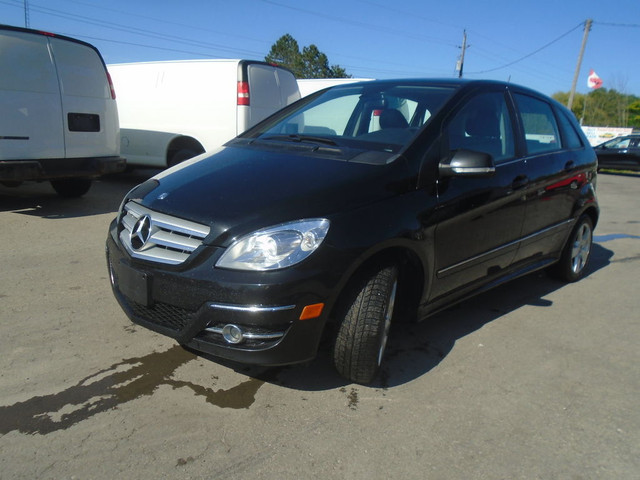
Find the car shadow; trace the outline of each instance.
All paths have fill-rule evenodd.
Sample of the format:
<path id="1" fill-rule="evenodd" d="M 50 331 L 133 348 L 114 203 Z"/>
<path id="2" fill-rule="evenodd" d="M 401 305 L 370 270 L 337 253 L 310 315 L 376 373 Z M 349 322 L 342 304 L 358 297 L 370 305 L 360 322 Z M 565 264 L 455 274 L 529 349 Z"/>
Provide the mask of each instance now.
<path id="1" fill-rule="evenodd" d="M 158 172 L 158 170 L 146 169 L 137 169 L 130 172 L 105 176 L 94 180 L 89 191 L 83 197 L 67 199 L 58 196 L 48 182 L 26 182 L 16 187 L 7 187 L 0 184 L 0 212 L 12 212 L 23 215 L 39 217 L 45 219 L 63 219 L 83 217 L 116 212 L 125 194 L 136 185 L 143 182 Z"/>
<path id="2" fill-rule="evenodd" d="M 487 292 L 464 301 L 420 323 L 397 323 L 391 331 L 384 362 L 379 375 L 368 387 L 386 389 L 403 385 L 423 376 L 439 365 L 455 347 L 456 342 L 493 321 L 526 305 L 532 305 L 545 308 L 553 306 L 553 302 L 545 298 L 551 293 L 564 287 L 566 283 L 553 279 L 543 271 L 525 276 Z M 209 358 L 246 375 L 283 387 L 303 391 L 320 391 L 344 387 L 352 383 L 338 375 L 332 365 L 331 354 L 331 341 L 322 342 L 317 358 L 306 364 L 272 368 L 240 365 Z M 587 277 L 609 265 L 614 252 L 594 243 Z"/>

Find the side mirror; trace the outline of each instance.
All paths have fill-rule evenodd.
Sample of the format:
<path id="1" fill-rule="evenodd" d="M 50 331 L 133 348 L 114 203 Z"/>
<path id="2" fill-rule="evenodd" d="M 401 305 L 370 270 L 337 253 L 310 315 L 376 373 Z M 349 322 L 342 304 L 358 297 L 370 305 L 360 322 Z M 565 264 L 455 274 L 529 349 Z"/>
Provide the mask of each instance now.
<path id="1" fill-rule="evenodd" d="M 441 161 L 439 165 L 439 169 L 440 175 L 444 177 L 467 176 L 487 177 L 495 174 L 495 164 L 491 155 L 487 153 L 462 149 L 453 151 L 450 157 Z"/>

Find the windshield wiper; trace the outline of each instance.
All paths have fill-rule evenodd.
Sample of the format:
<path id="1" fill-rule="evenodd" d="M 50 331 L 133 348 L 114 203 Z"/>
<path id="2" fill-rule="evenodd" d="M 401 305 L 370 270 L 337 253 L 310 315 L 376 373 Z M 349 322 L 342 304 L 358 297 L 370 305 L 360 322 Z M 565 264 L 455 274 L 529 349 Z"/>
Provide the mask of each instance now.
<path id="1" fill-rule="evenodd" d="M 274 135 L 260 138 L 263 140 L 272 140 L 293 142 L 300 143 L 318 143 L 333 146 L 339 146 L 336 142 L 330 139 L 323 137 L 311 136 L 307 135 L 291 134 L 286 135 Z"/>

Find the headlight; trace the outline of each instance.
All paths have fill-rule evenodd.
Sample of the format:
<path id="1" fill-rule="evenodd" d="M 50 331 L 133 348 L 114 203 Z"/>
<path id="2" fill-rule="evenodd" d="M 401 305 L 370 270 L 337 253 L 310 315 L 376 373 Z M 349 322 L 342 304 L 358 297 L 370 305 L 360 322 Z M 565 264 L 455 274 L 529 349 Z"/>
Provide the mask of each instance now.
<path id="1" fill-rule="evenodd" d="M 306 219 L 272 227 L 251 233 L 234 242 L 216 263 L 217 267 L 239 270 L 248 270 L 263 271 L 281 269 L 299 263 L 310 255 L 320 246 L 328 231 L 330 222 L 326 219 Z"/>

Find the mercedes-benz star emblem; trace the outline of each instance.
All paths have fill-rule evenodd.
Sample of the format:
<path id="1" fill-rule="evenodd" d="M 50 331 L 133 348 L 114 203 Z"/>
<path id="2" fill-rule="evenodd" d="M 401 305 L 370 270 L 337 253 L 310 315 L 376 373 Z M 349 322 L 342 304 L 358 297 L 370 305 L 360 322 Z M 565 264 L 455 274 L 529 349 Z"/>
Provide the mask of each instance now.
<path id="1" fill-rule="evenodd" d="M 144 215 L 137 221 L 133 228 L 130 234 L 130 239 L 131 245 L 135 250 L 139 250 L 143 248 L 148 241 L 151 235 L 151 219 L 149 215 Z"/>

